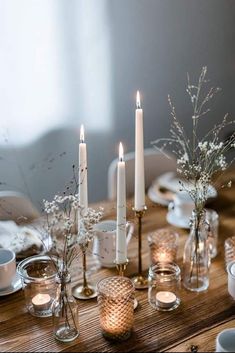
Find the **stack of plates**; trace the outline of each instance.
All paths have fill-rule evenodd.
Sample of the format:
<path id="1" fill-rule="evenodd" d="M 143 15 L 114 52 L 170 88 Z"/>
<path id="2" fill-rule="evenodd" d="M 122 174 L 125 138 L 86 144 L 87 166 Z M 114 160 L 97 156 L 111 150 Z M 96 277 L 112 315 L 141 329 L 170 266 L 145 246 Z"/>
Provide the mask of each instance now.
<path id="1" fill-rule="evenodd" d="M 185 184 L 185 182 L 180 179 L 175 172 L 169 172 L 162 175 L 154 180 L 148 191 L 148 196 L 150 200 L 161 205 L 165 206 L 169 206 L 174 200 L 176 193 L 179 198 L 180 196 L 180 185 L 179 181 L 181 181 Z M 173 208 L 169 207 L 167 215 L 167 221 L 172 225 L 182 228 L 189 228 L 189 217 L 180 217 L 176 216 Z M 217 198 L 217 191 L 211 184 L 208 193 L 210 198 Z M 184 185 L 188 188 L 190 187 L 189 185 Z"/>

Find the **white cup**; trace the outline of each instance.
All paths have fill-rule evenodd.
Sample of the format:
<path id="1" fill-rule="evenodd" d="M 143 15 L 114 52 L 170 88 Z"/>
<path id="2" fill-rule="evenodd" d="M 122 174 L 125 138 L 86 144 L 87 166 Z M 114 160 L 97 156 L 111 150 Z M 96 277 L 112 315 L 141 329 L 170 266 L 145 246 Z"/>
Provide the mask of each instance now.
<path id="1" fill-rule="evenodd" d="M 16 272 L 16 262 L 15 253 L 12 251 L 8 249 L 0 249 L 0 290 L 1 290 L 5 289 L 10 286 L 15 276 Z"/>
<path id="2" fill-rule="evenodd" d="M 217 335 L 216 342 L 216 352 L 235 352 L 235 328 L 230 328 L 232 329 L 226 329 L 222 331 Z"/>
<path id="3" fill-rule="evenodd" d="M 173 201 L 169 204 L 169 210 L 173 211 L 176 217 L 181 217 L 181 218 L 190 220 L 191 215 L 192 217 L 192 212 L 194 208 L 194 203 L 189 195 L 190 194 L 188 194 L 184 192 L 181 192 L 176 194 L 175 193 Z"/>
<path id="4" fill-rule="evenodd" d="M 110 268 L 115 267 L 116 249 L 116 221 L 112 220 L 105 220 L 95 225 L 96 237 L 95 235 L 93 246 L 93 256 L 98 260 L 102 267 Z M 134 224 L 127 222 L 126 226 L 127 230 L 127 246 L 131 239 L 134 229 Z"/>

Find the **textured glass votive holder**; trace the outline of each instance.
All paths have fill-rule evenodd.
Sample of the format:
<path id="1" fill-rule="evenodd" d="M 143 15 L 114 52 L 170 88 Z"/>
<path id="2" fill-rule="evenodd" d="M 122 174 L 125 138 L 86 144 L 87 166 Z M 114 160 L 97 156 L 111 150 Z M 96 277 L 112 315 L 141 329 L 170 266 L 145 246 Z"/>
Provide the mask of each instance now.
<path id="1" fill-rule="evenodd" d="M 57 290 L 57 286 L 55 281 L 56 275 L 56 269 L 53 264 L 52 260 L 47 256 L 41 256 L 39 255 L 30 257 L 22 261 L 18 264 L 17 271 L 21 277 L 22 283 L 25 299 L 27 309 L 30 314 L 37 317 L 47 317 L 52 316 L 52 306 L 56 297 Z"/>
<path id="2" fill-rule="evenodd" d="M 98 292 L 98 300 L 99 310 L 100 324 L 102 331 L 103 335 L 106 339 L 113 340 L 122 341 L 126 340 L 130 337 L 133 325 L 134 319 L 134 286 L 132 282 L 129 278 L 119 276 L 115 276 L 106 278 L 100 281 L 97 286 Z"/>
<path id="3" fill-rule="evenodd" d="M 156 264 L 159 262 L 176 262 L 177 256 L 179 235 L 175 232 L 168 228 L 163 228 L 157 230 L 153 233 L 148 236 L 148 240 L 150 251 L 150 259 L 152 264 Z"/>
<path id="4" fill-rule="evenodd" d="M 218 213 L 214 210 L 210 209 L 206 209 L 206 220 L 209 224 L 209 234 L 208 238 L 209 246 L 210 256 L 212 259 L 216 257 L 218 252 L 217 248 L 218 246 L 218 235 L 219 221 L 219 217 Z"/>
<path id="5" fill-rule="evenodd" d="M 148 299 L 151 306 L 156 309 L 160 311 L 171 311 L 177 308 L 180 304 L 180 299 L 179 294 L 181 279 L 181 272 L 179 266 L 174 263 L 170 263 L 162 262 L 164 263 L 159 263 L 150 267 L 149 272 L 149 280 Z"/>
<path id="6" fill-rule="evenodd" d="M 227 268 L 230 263 L 234 261 L 235 261 L 235 234 L 234 236 L 227 238 L 224 243 L 225 255 L 225 267 Z"/>

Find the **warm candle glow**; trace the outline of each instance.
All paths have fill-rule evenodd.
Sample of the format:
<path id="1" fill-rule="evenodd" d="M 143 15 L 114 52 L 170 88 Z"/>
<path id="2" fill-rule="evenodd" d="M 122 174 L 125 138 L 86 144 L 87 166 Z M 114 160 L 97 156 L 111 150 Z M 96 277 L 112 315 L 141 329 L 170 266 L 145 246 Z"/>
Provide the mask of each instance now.
<path id="1" fill-rule="evenodd" d="M 137 109 L 140 109 L 141 108 L 140 93 L 141 92 L 137 91 L 136 98 L 136 105 Z"/>
<path id="2" fill-rule="evenodd" d="M 80 140 L 83 144 L 84 140 L 84 126 L 82 123 L 80 130 Z"/>
<path id="3" fill-rule="evenodd" d="M 123 147 L 122 143 L 120 141 L 119 148 L 119 160 L 122 161 L 123 161 L 124 154 Z"/>
<path id="4" fill-rule="evenodd" d="M 167 291 L 161 291 L 156 294 L 156 298 L 157 304 L 161 307 L 165 308 L 169 308 L 173 306 L 175 303 L 177 299 L 176 295 L 174 293 Z"/>
<path id="5" fill-rule="evenodd" d="M 32 303 L 35 310 L 38 311 L 48 310 L 50 308 L 52 300 L 51 296 L 48 294 L 40 294 L 40 293 L 38 294 L 32 298 Z"/>

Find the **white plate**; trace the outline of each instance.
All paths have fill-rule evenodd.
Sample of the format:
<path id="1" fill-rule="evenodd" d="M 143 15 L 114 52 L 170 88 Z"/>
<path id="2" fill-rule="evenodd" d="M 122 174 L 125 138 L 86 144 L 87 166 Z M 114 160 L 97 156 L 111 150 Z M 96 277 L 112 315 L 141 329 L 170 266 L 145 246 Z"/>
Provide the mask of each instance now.
<path id="1" fill-rule="evenodd" d="M 18 291 L 22 288 L 22 282 L 20 277 L 19 274 L 16 273 L 16 275 L 11 284 L 12 285 L 8 287 L 3 290 L 0 290 L 0 296 L 4 296 L 12 294 Z"/>
<path id="2" fill-rule="evenodd" d="M 167 214 L 166 218 L 168 222 L 168 223 L 174 226 L 185 229 L 189 229 L 190 228 L 189 224 L 190 220 L 191 219 L 179 217 L 175 215 L 174 210 L 169 210 Z"/>

